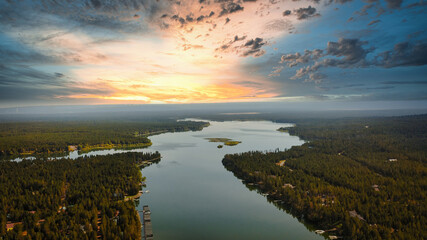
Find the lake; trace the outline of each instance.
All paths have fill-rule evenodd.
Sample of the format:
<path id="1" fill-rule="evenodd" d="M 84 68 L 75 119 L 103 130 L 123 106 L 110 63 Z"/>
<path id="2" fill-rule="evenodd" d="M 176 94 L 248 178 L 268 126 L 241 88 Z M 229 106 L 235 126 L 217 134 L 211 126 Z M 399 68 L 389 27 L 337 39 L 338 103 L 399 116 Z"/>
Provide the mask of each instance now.
<path id="1" fill-rule="evenodd" d="M 222 162 L 224 154 L 261 150 L 273 151 L 278 148 L 281 150 L 304 143 L 299 138 L 288 134 L 276 131 L 280 127 L 293 126 L 289 124 L 281 124 L 264 121 L 232 121 L 222 122 L 208 121 L 212 124 L 201 131 L 193 132 L 167 133 L 150 137 L 153 143 L 148 149 L 161 152 L 162 158 L 160 162 L 142 170 L 143 176 L 147 177 L 147 188 L 150 192 L 143 195 L 137 208 L 141 211 L 144 204 L 150 206 L 154 237 L 159 240 L 172 239 L 176 240 L 183 239 L 322 239 L 324 238 L 310 231 L 300 221 L 268 202 L 266 198 L 255 191 L 251 191 L 238 179 L 223 167 Z M 235 146 L 225 146 L 219 149 L 219 142 L 210 142 L 205 138 L 227 138 L 243 142 Z"/>
<path id="2" fill-rule="evenodd" d="M 222 160 L 225 154 L 236 153 L 258 150 L 265 151 L 282 150 L 305 143 L 297 137 L 276 130 L 279 128 L 292 126 L 292 124 L 281 124 L 268 121 L 232 121 L 220 122 L 205 120 L 212 124 L 201 131 L 166 133 L 149 137 L 154 145 L 147 148 L 127 150 L 101 150 L 80 154 L 76 151 L 69 153 L 68 157 L 72 159 L 83 156 L 102 155 L 131 151 L 136 152 L 159 151 L 162 156 L 161 162 L 142 169 L 142 174 L 147 178 L 146 182 L 149 193 L 143 194 L 139 201 L 138 210 L 142 211 L 143 205 L 149 205 L 155 240 L 207 239 L 270 239 L 325 239 L 308 230 L 305 225 L 289 214 L 279 209 L 267 201 L 266 197 L 254 191 L 250 191 L 241 181 L 223 167 Z M 235 146 L 225 146 L 218 148 L 219 142 L 209 142 L 207 138 L 226 138 L 243 142 Z M 188 120 L 201 121 L 197 119 L 185 119 Z M 20 161 L 21 157 L 14 160 Z"/>

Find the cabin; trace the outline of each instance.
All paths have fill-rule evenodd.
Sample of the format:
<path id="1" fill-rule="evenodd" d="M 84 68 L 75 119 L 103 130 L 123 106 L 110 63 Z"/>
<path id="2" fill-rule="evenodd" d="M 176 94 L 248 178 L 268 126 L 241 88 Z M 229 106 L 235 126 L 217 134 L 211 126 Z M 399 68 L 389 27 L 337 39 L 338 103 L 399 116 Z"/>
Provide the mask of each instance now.
<path id="1" fill-rule="evenodd" d="M 8 222 L 7 221 L 6 226 L 7 231 L 13 230 L 13 228 L 17 225 L 22 224 L 22 222 Z"/>
<path id="2" fill-rule="evenodd" d="M 68 147 L 68 151 L 71 152 L 78 150 L 78 146 L 74 145 L 69 145 Z"/>
<path id="3" fill-rule="evenodd" d="M 282 160 L 278 162 L 277 161 L 276 165 L 282 167 L 285 165 L 286 160 Z"/>
<path id="4" fill-rule="evenodd" d="M 380 191 L 379 188 L 379 186 L 375 184 L 371 186 L 373 187 L 372 188 L 376 191 Z"/>
<path id="5" fill-rule="evenodd" d="M 287 183 L 285 184 L 284 184 L 283 188 L 291 188 L 292 189 L 296 187 L 292 185 L 293 184 Z"/>

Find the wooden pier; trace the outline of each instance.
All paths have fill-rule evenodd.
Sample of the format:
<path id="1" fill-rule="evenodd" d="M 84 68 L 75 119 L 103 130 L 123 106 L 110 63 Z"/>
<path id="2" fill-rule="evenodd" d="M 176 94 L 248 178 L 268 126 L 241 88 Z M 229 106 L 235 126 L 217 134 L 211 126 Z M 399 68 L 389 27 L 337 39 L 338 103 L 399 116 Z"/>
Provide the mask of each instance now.
<path id="1" fill-rule="evenodd" d="M 143 215 L 142 224 L 143 224 L 144 240 L 153 240 L 153 234 L 151 220 L 151 213 L 148 206 L 146 205 L 144 206 L 143 207 L 143 212 L 142 210 Z"/>

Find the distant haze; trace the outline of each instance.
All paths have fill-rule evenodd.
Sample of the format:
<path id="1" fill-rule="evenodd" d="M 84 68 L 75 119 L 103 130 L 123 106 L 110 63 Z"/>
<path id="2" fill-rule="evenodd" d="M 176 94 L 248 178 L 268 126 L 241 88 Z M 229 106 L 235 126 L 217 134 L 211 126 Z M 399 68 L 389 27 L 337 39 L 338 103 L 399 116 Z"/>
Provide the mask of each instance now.
<path id="1" fill-rule="evenodd" d="M 224 103 L 202 104 L 154 104 L 132 105 L 99 105 L 77 106 L 42 106 L 7 108 L 0 108 L 0 121 L 7 121 L 72 120 L 140 120 L 177 119 L 187 117 L 213 117 L 221 119 L 260 119 L 284 117 L 294 118 L 297 117 L 308 117 L 312 118 L 321 117 L 348 117 L 371 116 L 393 116 L 419 114 L 423 114 L 427 113 L 427 101 L 391 101 L 387 102 L 383 101 L 365 102 L 328 102 L 303 102 L 285 103 L 281 102 L 253 103 Z"/>

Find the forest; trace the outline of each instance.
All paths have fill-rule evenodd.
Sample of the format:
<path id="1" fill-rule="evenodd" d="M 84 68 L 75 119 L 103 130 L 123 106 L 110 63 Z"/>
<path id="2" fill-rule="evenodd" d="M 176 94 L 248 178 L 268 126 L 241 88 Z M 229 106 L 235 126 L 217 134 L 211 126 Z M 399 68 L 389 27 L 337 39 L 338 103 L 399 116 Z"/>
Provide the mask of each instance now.
<path id="1" fill-rule="evenodd" d="M 298 136 L 307 142 L 301 146 L 293 147 L 285 151 L 265 152 L 254 152 L 226 155 L 223 160 L 225 168 L 233 172 L 235 176 L 243 180 L 247 187 L 266 195 L 268 200 L 316 229 L 326 237 L 349 239 L 427 239 L 427 156 L 427 114 L 416 116 L 364 118 L 323 119 L 308 119 L 295 121 L 296 127 L 280 128 L 284 133 Z"/>
<path id="2" fill-rule="evenodd" d="M 69 151 L 69 146 L 74 147 L 80 151 L 87 152 L 93 150 L 117 148 L 137 148 L 149 146 L 151 142 L 147 137 L 151 135 L 167 132 L 194 131 L 200 130 L 210 124 L 206 122 L 176 121 L 139 122 L 133 121 L 112 122 L 104 121 L 60 121 L 56 122 L 53 121 L 49 122 L 26 122 L 4 123 L 0 124 L 0 157 L 7 158 L 11 158 L 15 156 L 36 155 L 63 154 Z"/>
<path id="3" fill-rule="evenodd" d="M 138 194 L 142 187 L 143 178 L 138 167 L 141 163 L 152 160 L 158 161 L 160 154 L 156 153 L 124 153 L 102 156 L 82 157 L 75 160 L 66 159 L 54 160 L 24 160 L 20 162 L 6 161 L 0 162 L 0 239 L 141 239 L 141 223 L 133 201 L 124 201 L 125 196 Z"/>

